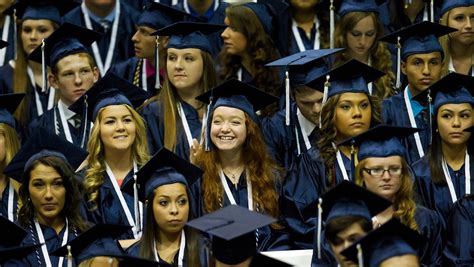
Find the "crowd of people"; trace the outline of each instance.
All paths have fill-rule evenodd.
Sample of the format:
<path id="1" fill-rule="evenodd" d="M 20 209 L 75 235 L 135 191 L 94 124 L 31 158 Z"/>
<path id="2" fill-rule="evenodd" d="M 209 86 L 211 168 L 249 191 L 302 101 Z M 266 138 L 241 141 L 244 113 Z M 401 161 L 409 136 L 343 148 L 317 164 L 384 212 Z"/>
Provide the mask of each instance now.
<path id="1" fill-rule="evenodd" d="M 474 158 L 474 137 L 474 0 L 425 1 L 421 0 L 268 0 L 244 1 L 200 0 L 0 0 L 0 192 L 1 266 L 288 266 L 261 253 L 266 251 L 313 250 L 311 266 L 474 266 Z"/>

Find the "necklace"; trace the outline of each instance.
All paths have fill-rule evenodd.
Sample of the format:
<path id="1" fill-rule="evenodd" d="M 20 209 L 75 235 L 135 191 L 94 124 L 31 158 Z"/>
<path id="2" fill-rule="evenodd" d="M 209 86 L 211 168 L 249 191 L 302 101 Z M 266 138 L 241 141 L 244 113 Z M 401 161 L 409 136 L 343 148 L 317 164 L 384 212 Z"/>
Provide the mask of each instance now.
<path id="1" fill-rule="evenodd" d="M 244 167 L 239 167 L 231 171 L 229 169 L 223 170 L 226 176 L 231 180 L 233 184 L 237 184 L 238 181 L 242 172 Z"/>

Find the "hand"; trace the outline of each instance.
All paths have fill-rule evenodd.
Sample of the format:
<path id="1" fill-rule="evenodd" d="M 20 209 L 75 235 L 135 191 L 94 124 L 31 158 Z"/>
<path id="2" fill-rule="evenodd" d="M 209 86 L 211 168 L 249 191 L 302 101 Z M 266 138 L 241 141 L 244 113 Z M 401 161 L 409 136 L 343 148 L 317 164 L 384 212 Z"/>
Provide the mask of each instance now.
<path id="1" fill-rule="evenodd" d="M 202 152 L 202 145 L 196 140 L 198 139 L 193 139 L 192 144 L 190 148 L 190 162 L 194 164 L 196 163 L 196 160 Z"/>

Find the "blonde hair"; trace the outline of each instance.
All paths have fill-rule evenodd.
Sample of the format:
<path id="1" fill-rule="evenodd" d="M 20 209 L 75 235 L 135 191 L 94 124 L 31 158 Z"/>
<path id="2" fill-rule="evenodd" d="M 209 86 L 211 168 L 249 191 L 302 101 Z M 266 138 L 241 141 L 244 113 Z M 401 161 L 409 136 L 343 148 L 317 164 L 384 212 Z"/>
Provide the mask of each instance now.
<path id="1" fill-rule="evenodd" d="M 0 135 L 1 133 L 4 137 L 5 141 L 4 147 L 5 151 L 5 157 L 3 161 L 0 165 L 4 166 L 8 165 L 20 148 L 20 143 L 18 135 L 15 129 L 8 125 L 4 123 L 0 123 Z"/>
<path id="2" fill-rule="evenodd" d="M 106 107 L 99 110 L 92 129 L 88 144 L 88 150 L 89 154 L 87 158 L 88 167 L 84 181 L 84 189 L 87 195 L 90 210 L 94 210 L 98 207 L 96 201 L 99 195 L 99 188 L 104 182 L 105 161 L 104 156 L 104 146 L 100 136 L 100 125 L 102 113 Z M 123 104 L 131 114 L 132 118 L 136 125 L 136 130 L 135 139 L 131 147 L 131 158 L 140 166 L 145 164 L 149 158 L 148 146 L 146 136 L 146 126 L 143 119 L 134 109 L 127 105 Z"/>
<path id="3" fill-rule="evenodd" d="M 418 226 L 414 217 L 416 212 L 416 204 L 414 200 L 413 182 L 413 178 L 409 169 L 408 163 L 406 161 L 403 157 L 400 157 L 402 165 L 401 186 L 399 190 L 396 194 L 395 199 L 393 202 L 394 213 L 393 216 L 398 219 L 404 224 L 414 230 L 418 230 Z M 362 159 L 364 160 L 359 161 L 356 167 L 355 174 L 355 184 L 365 187 L 362 173 L 367 163 L 367 159 Z"/>

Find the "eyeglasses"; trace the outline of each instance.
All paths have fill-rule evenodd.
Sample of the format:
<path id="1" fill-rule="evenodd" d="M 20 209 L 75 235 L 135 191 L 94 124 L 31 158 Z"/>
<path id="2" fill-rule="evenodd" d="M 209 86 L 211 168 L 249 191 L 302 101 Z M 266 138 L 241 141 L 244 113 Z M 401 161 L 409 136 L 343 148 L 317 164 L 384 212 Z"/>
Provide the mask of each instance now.
<path id="1" fill-rule="evenodd" d="M 398 178 L 401 176 L 402 172 L 402 168 L 400 167 L 389 167 L 388 169 L 378 168 L 363 168 L 363 170 L 373 177 L 376 178 L 381 178 L 384 174 L 387 171 L 390 177 L 397 178 Z"/>

